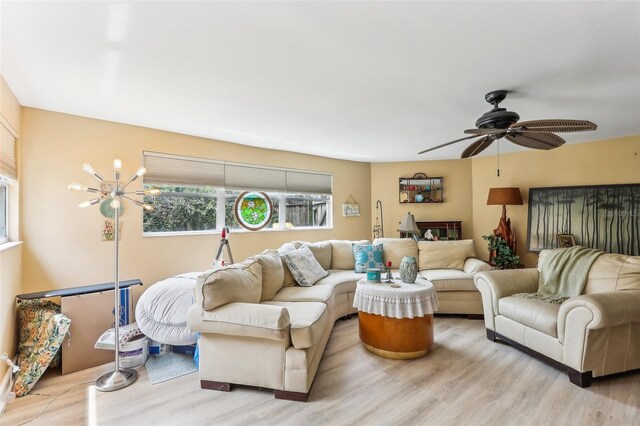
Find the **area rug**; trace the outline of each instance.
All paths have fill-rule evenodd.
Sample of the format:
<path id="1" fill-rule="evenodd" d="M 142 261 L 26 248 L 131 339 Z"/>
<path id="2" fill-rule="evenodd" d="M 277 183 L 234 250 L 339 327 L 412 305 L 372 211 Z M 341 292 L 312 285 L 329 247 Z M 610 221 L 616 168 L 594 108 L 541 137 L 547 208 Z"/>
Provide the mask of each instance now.
<path id="1" fill-rule="evenodd" d="M 166 355 L 155 357 L 149 357 L 145 365 L 150 380 L 152 384 L 155 384 L 170 380 L 181 376 L 193 373 L 197 370 L 193 357 L 186 356 L 173 353 L 169 353 Z"/>

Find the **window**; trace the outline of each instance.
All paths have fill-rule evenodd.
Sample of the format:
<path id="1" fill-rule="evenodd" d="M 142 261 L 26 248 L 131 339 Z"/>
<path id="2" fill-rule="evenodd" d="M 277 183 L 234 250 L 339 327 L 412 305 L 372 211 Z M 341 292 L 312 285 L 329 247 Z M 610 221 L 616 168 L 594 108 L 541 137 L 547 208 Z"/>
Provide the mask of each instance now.
<path id="1" fill-rule="evenodd" d="M 8 242 L 8 189 L 7 182 L 0 177 L 0 243 Z"/>
<path id="2" fill-rule="evenodd" d="M 331 226 L 332 178 L 330 174 L 225 162 L 214 160 L 157 153 L 144 152 L 144 164 L 148 171 L 144 178 L 144 188 L 159 187 L 164 193 L 157 197 L 146 197 L 144 201 L 156 207 L 153 212 L 146 212 L 143 217 L 143 233 L 148 234 L 179 232 L 191 232 L 220 230 L 224 227 L 234 230 L 243 230 L 233 213 L 236 200 L 243 191 L 254 191 L 265 192 L 271 200 L 273 213 L 270 222 L 262 229 L 322 228 Z"/>
<path id="3" fill-rule="evenodd" d="M 145 202 L 153 206 L 154 210 L 143 215 L 143 232 L 182 232 L 215 230 L 217 213 L 217 189 L 205 187 L 183 186 L 156 185 L 162 192 L 162 196 L 150 197 L 145 197 Z M 149 185 L 145 185 L 145 189 L 149 188 Z"/>
<path id="4" fill-rule="evenodd" d="M 286 194 L 286 222 L 294 227 L 320 227 L 327 226 L 327 222 L 330 206 L 330 197 L 325 195 Z"/>
<path id="5" fill-rule="evenodd" d="M 13 180 L 17 179 L 17 168 L 15 152 L 16 142 L 15 134 L 10 131 L 3 123 L 0 123 L 0 244 L 9 241 L 9 212 L 8 208 L 9 200 L 9 179 Z"/>

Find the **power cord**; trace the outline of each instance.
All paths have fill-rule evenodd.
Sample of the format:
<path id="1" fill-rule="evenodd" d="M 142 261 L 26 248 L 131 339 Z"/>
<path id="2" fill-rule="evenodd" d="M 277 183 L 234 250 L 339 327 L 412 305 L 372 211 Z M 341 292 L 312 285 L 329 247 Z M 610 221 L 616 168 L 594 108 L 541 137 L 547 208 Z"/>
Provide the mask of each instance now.
<path id="1" fill-rule="evenodd" d="M 75 388 L 79 386 L 88 384 L 93 383 L 95 383 L 95 381 L 89 381 L 85 382 L 82 382 L 72 386 L 56 396 L 34 417 L 29 420 L 23 422 L 16 425 L 17 426 L 21 426 L 32 422 L 37 419 L 43 414 L 45 413 L 52 403 L 58 399 L 61 396 L 65 394 Z M 35 394 L 33 395 L 37 395 L 39 394 Z"/>

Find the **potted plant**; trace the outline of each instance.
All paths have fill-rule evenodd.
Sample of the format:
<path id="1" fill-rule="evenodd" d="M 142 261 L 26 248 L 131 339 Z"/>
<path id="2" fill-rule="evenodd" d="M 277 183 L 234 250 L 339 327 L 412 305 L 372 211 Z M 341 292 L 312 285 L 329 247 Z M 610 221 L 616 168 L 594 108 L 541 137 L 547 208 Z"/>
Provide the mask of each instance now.
<path id="1" fill-rule="evenodd" d="M 506 241 L 501 236 L 492 234 L 483 236 L 483 237 L 488 243 L 488 248 L 490 252 L 490 264 L 497 269 L 515 269 L 520 267 L 520 259 L 509 246 Z"/>

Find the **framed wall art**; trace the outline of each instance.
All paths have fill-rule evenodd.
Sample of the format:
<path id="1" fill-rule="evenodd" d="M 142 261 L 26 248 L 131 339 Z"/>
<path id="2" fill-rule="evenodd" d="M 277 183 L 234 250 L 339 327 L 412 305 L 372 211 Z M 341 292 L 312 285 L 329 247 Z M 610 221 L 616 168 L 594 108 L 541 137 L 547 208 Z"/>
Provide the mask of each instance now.
<path id="1" fill-rule="evenodd" d="M 640 184 L 622 184 L 620 185 L 605 185 L 535 188 L 530 188 L 529 193 L 527 241 L 528 252 L 537 252 L 546 249 L 576 245 L 600 249 L 606 252 L 640 256 Z"/>

